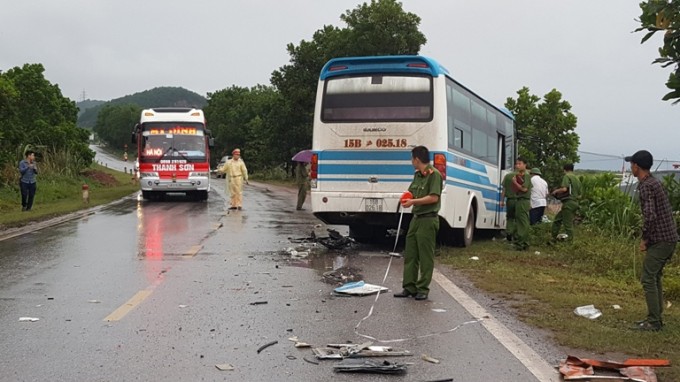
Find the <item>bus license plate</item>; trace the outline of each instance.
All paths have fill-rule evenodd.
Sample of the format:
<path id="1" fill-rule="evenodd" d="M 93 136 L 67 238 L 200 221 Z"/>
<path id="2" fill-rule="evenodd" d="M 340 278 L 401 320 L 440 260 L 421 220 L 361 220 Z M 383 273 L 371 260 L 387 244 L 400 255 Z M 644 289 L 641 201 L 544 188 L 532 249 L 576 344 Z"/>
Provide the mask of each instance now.
<path id="1" fill-rule="evenodd" d="M 368 212 L 382 212 L 383 210 L 383 199 L 377 198 L 366 198 L 365 201 L 365 211 Z"/>

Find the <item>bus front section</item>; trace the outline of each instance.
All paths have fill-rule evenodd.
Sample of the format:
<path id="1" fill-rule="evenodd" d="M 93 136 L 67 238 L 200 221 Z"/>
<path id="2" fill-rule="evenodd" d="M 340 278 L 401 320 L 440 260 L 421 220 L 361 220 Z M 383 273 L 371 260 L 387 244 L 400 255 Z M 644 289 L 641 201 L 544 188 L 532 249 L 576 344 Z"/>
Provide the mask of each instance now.
<path id="1" fill-rule="evenodd" d="M 189 122 L 181 121 L 142 121 L 137 128 L 138 143 L 139 179 L 143 199 L 159 199 L 168 193 L 182 193 L 192 197 L 197 200 L 207 200 L 210 187 L 209 148 L 210 139 L 204 123 L 195 121 Z"/>

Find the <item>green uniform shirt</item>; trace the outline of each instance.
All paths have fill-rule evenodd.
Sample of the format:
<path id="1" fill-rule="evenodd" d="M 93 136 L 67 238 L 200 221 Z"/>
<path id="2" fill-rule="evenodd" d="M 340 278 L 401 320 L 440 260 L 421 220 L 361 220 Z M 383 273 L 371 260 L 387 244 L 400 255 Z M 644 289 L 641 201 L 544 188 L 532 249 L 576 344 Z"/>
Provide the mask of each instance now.
<path id="1" fill-rule="evenodd" d="M 560 188 L 567 188 L 571 194 L 568 196 L 562 200 L 573 199 L 578 199 L 581 194 L 581 185 L 580 181 L 576 175 L 572 172 L 568 172 L 563 176 Z"/>
<path id="2" fill-rule="evenodd" d="M 438 201 L 435 203 L 424 205 L 414 205 L 411 212 L 415 215 L 421 215 L 429 213 L 436 213 L 439 211 L 441 203 L 442 181 L 442 177 L 439 171 L 429 164 L 423 171 L 415 171 L 414 178 L 408 190 L 413 194 L 414 199 L 421 198 L 430 195 L 435 195 L 439 197 Z"/>
<path id="3" fill-rule="evenodd" d="M 308 178 L 308 171 L 306 165 L 302 163 L 298 163 L 296 167 L 296 184 L 301 185 L 303 185 L 307 183 L 309 179 Z"/>
<path id="4" fill-rule="evenodd" d="M 532 184 L 531 181 L 531 175 L 529 171 L 525 169 L 525 172 L 523 176 L 524 181 L 522 185 L 523 187 L 527 188 L 527 192 L 517 192 L 516 194 L 516 198 L 519 199 L 530 199 L 531 193 Z M 519 173 L 518 173 L 514 175 L 519 175 Z"/>
<path id="5" fill-rule="evenodd" d="M 512 187 L 512 178 L 516 175 L 518 175 L 514 172 L 507 173 L 502 182 L 502 185 L 505 197 L 509 199 L 513 199 L 516 198 L 516 194 Z"/>

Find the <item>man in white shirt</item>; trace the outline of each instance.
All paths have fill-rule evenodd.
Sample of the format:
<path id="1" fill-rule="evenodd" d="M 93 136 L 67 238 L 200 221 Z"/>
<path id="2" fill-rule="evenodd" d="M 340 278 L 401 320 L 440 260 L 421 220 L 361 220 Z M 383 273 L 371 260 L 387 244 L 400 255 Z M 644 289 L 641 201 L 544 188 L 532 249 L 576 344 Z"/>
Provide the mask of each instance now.
<path id="1" fill-rule="evenodd" d="M 539 168 L 534 168 L 529 172 L 532 176 L 531 181 L 532 185 L 530 203 L 531 207 L 530 212 L 530 224 L 533 225 L 541 222 L 547 205 L 548 186 L 546 181 L 541 176 L 541 172 Z"/>

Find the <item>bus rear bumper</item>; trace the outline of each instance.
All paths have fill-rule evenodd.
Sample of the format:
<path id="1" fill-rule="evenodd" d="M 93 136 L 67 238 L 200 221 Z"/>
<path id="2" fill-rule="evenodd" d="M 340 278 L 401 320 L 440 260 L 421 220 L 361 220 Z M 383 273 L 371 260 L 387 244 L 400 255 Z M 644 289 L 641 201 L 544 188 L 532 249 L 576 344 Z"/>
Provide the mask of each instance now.
<path id="1" fill-rule="evenodd" d="M 400 208 L 399 201 L 401 194 L 389 193 L 362 194 L 331 192 L 312 192 L 311 199 L 313 214 L 325 223 L 333 225 L 366 225 L 396 228 L 398 224 Z M 410 216 L 410 208 L 404 212 Z"/>

